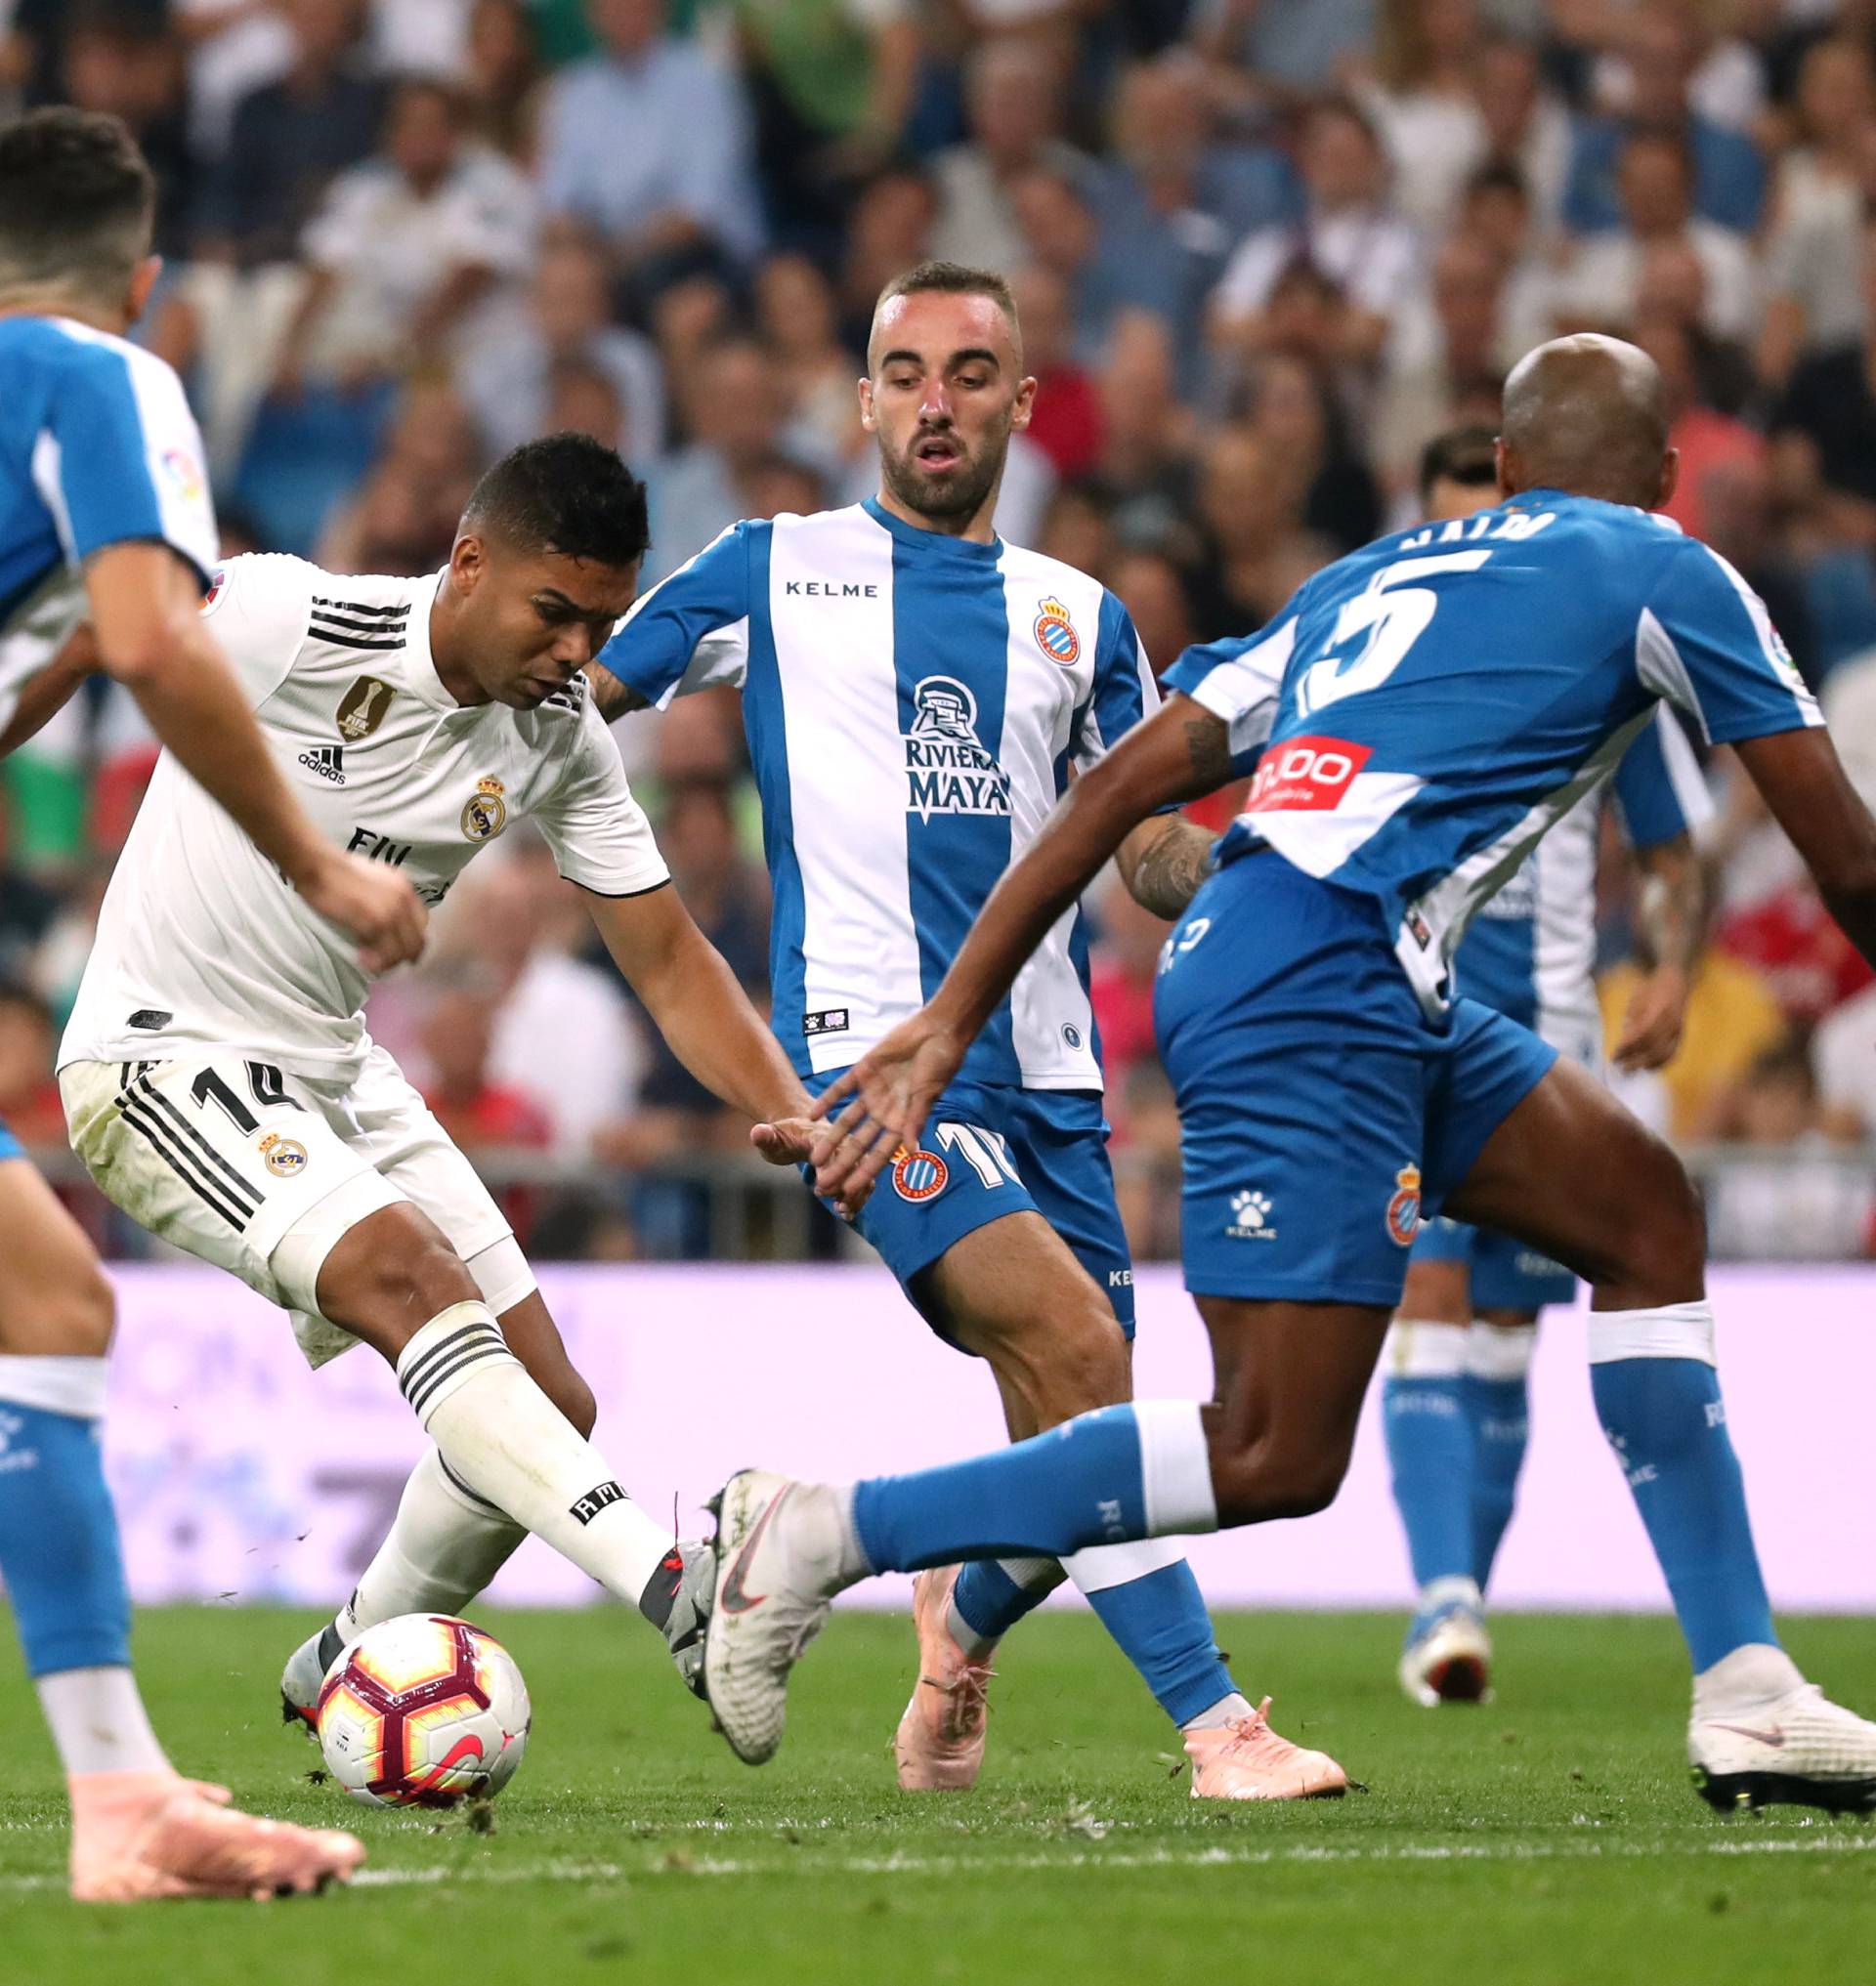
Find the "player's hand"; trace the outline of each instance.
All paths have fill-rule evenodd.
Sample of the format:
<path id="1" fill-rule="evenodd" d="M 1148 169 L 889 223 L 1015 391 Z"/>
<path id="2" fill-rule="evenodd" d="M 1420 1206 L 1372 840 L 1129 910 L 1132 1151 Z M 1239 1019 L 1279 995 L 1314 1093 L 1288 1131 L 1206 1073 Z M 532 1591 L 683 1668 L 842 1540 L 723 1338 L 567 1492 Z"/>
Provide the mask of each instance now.
<path id="1" fill-rule="evenodd" d="M 930 1107 L 960 1068 L 968 1043 L 926 1008 L 893 1030 L 814 1102 L 813 1116 L 824 1120 L 811 1156 L 817 1192 L 844 1207 L 861 1200 L 902 1148 L 916 1148 Z"/>
<path id="2" fill-rule="evenodd" d="M 1628 1003 L 1612 1058 L 1619 1070 L 1632 1074 L 1660 1069 L 1673 1059 L 1681 1043 L 1690 988 L 1684 971 L 1664 965 L 1647 974 L 1637 987 Z"/>
<path id="3" fill-rule="evenodd" d="M 751 1145 L 770 1163 L 779 1166 L 799 1166 L 807 1163 L 823 1129 L 819 1121 L 806 1117 L 788 1117 L 753 1125 L 749 1133 Z M 838 1210 L 844 1218 L 853 1219 L 868 1196 L 870 1185 L 855 1197 L 836 1202 Z"/>
<path id="4" fill-rule="evenodd" d="M 374 975 L 418 957 L 424 948 L 428 912 L 406 878 L 386 865 L 326 850 L 326 859 L 296 886 L 311 908 L 350 933 L 358 941 L 360 964 Z"/>

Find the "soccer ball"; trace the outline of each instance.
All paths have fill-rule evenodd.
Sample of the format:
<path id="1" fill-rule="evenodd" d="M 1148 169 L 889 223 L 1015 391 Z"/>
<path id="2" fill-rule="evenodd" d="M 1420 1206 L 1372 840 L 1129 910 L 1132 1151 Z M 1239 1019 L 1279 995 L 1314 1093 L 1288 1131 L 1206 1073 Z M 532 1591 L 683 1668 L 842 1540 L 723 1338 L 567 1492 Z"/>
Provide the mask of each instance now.
<path id="1" fill-rule="evenodd" d="M 449 1807 L 468 1797 L 493 1796 L 513 1777 L 524 1752 L 532 1718 L 528 1692 L 516 1663 L 491 1636 L 461 1619 L 415 1613 L 375 1624 L 342 1651 L 324 1676 L 317 1705 L 316 1727 L 328 1772 L 353 1797 L 368 1805 Z"/>

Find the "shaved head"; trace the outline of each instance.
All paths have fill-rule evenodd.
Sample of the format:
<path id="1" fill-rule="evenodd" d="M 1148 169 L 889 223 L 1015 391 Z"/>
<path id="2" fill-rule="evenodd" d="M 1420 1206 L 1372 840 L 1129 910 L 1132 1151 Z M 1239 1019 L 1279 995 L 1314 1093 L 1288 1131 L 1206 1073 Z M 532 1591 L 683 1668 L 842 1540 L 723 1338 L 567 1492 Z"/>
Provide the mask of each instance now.
<path id="1" fill-rule="evenodd" d="M 1548 487 L 1645 509 L 1658 508 L 1672 492 L 1677 456 L 1668 444 L 1670 421 L 1664 383 L 1655 362 L 1637 346 L 1599 334 L 1577 334 L 1544 343 L 1518 363 L 1505 383 L 1500 444 L 1500 485 L 1508 495 L 1532 487 Z"/>

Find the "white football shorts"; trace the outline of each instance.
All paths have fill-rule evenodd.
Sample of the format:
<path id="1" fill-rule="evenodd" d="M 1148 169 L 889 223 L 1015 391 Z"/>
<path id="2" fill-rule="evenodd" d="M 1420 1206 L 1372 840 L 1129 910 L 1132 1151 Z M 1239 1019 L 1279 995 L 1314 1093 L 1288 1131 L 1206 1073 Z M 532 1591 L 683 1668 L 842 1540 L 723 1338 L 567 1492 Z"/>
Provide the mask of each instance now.
<path id="1" fill-rule="evenodd" d="M 385 1050 L 373 1044 L 359 1076 L 350 1082 L 298 1075 L 231 1053 L 198 1060 L 69 1063 L 59 1075 L 71 1144 L 106 1196 L 153 1236 L 231 1272 L 289 1313 L 300 1348 L 317 1368 L 358 1341 L 318 1312 L 314 1292 L 324 1256 L 349 1228 L 384 1206 L 407 1201 L 428 1216 L 460 1255 L 498 1317 L 536 1287 L 507 1221 L 481 1179 Z"/>

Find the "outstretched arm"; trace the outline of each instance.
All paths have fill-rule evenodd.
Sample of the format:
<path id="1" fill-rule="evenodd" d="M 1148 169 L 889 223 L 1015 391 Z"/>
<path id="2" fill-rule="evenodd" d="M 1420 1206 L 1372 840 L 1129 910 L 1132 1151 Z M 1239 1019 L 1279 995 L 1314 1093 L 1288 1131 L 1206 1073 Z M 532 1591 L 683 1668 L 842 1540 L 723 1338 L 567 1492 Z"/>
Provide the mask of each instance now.
<path id="1" fill-rule="evenodd" d="M 1864 958 L 1876 965 L 1876 822 L 1849 780 L 1826 730 L 1813 727 L 1735 741 L 1734 748 L 1742 765 L 1807 865 L 1834 917 Z"/>
<path id="2" fill-rule="evenodd" d="M 1143 822 L 1130 831 L 1116 853 L 1116 865 L 1130 895 L 1142 908 L 1169 921 L 1180 918 L 1210 872 L 1215 834 L 1178 816 L 1158 816 Z"/>
<path id="3" fill-rule="evenodd" d="M 1629 1000 L 1612 1057 L 1618 1067 L 1630 1073 L 1659 1069 L 1672 1060 L 1680 1045 L 1694 968 L 1704 937 L 1706 894 L 1702 866 L 1688 834 L 1635 850 L 1633 859 L 1642 876 L 1636 922 L 1649 968 Z"/>
<path id="4" fill-rule="evenodd" d="M 0 759 L 35 736 L 73 696 L 86 676 L 100 666 L 95 640 L 89 628 L 83 625 L 72 634 L 52 664 L 32 679 L 21 693 L 4 731 L 0 731 Z"/>
<path id="5" fill-rule="evenodd" d="M 584 671 L 589 684 L 591 698 L 600 715 L 609 723 L 626 714 L 651 708 L 650 701 L 642 694 L 626 685 L 609 669 L 596 662 L 587 664 Z"/>
<path id="6" fill-rule="evenodd" d="M 814 1151 L 818 1191 L 842 1200 L 879 1176 L 899 1144 L 915 1142 L 931 1103 L 956 1074 L 971 1041 L 1009 990 L 1021 966 L 1137 824 L 1163 805 L 1207 793 L 1230 776 L 1232 761 L 1226 723 L 1177 694 L 1073 784 L 1030 846 L 994 890 L 939 989 L 922 1010 L 887 1035 L 815 1103 L 815 1116 L 830 1117 L 846 1098 L 856 1099 L 836 1122 L 825 1127 Z"/>
<path id="7" fill-rule="evenodd" d="M 714 1097 L 752 1119 L 751 1143 L 772 1163 L 783 1165 L 804 1162 L 819 1127 L 808 1120 L 812 1101 L 775 1037 L 755 1010 L 724 959 L 693 920 L 674 888 L 663 886 L 638 895 L 618 898 L 582 891 L 603 942 L 679 1061 Z"/>

